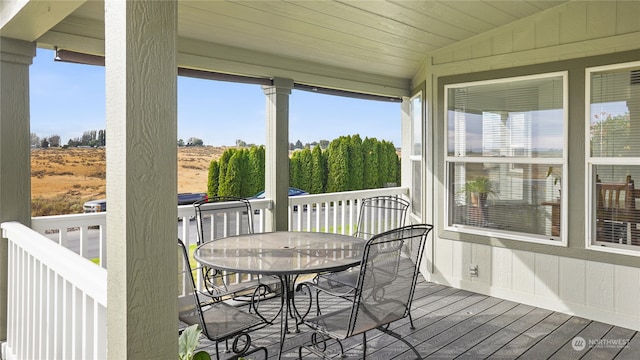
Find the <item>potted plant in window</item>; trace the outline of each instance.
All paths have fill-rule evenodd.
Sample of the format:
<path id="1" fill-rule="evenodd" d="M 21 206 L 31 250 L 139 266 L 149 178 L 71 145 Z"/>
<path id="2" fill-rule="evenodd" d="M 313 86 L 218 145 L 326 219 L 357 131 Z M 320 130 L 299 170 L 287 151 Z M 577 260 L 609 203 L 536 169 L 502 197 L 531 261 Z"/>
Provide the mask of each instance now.
<path id="1" fill-rule="evenodd" d="M 462 190 L 470 202 L 469 215 L 472 224 L 482 226 L 486 224 L 487 220 L 487 214 L 485 210 L 488 198 L 496 195 L 493 182 L 487 177 L 481 176 L 475 178 L 472 180 L 467 182 Z"/>
<path id="2" fill-rule="evenodd" d="M 560 201 L 561 196 L 562 180 L 559 170 L 555 169 L 554 168 L 553 166 L 549 166 L 548 170 L 546 174 L 546 178 L 552 177 L 553 179 L 553 185 L 554 187 L 559 186 L 558 193 L 557 201 Z"/>

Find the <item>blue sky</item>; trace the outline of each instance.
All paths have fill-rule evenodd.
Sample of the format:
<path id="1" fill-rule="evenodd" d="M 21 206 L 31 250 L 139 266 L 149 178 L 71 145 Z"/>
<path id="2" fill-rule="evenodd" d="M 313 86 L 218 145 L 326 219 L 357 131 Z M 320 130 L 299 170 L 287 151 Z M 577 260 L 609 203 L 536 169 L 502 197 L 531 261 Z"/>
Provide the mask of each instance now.
<path id="1" fill-rule="evenodd" d="M 105 72 L 103 67 L 59 62 L 53 62 L 54 51 L 39 49 L 30 70 L 31 114 L 31 131 L 41 138 L 59 134 L 64 145 L 71 138 L 81 137 L 84 131 L 106 129 L 105 112 Z M 266 135 L 265 112 L 266 99 L 260 86 L 178 77 L 178 137 L 186 140 L 191 137 L 201 138 L 207 146 L 234 145 L 237 138 L 249 143 L 264 144 Z M 342 135 L 360 134 L 361 138 L 372 137 L 393 142 L 396 146 L 400 146 L 400 104 L 347 98 L 294 90 L 290 99 L 290 142 L 301 141 L 305 143 L 321 140 L 332 140 Z"/>

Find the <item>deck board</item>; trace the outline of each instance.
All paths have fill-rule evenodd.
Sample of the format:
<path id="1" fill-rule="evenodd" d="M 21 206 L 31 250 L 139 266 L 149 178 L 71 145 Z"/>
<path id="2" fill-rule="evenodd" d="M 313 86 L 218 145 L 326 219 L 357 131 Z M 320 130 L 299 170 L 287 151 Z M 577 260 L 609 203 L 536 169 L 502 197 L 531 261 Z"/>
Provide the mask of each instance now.
<path id="1" fill-rule="evenodd" d="M 411 329 L 408 318 L 392 324 L 390 328 L 400 334 L 418 349 L 424 359 L 580 359 L 640 359 L 640 335 L 635 331 L 543 309 L 427 282 L 422 279 L 417 286 L 412 311 L 415 329 Z M 367 335 L 367 358 L 386 360 L 415 359 L 414 355 L 404 343 L 379 331 L 369 331 Z M 269 360 L 277 360 L 280 324 L 278 320 L 273 324 L 252 333 L 253 344 L 268 347 Z M 302 325 L 299 333 L 292 332 L 287 335 L 282 359 L 298 359 L 298 346 L 309 342 L 311 332 Z M 357 336 L 343 342 L 347 356 L 341 359 L 362 359 L 362 336 Z M 272 299 L 261 304 L 261 311 L 272 314 L 277 312 L 279 299 Z M 577 337 L 584 338 L 587 346 L 583 349 L 574 349 L 573 339 Z M 201 348 L 215 355 L 215 346 L 209 341 L 201 341 Z M 628 341 L 627 346 L 620 346 L 614 341 Z M 303 359 L 314 358 L 304 351 Z M 227 359 L 231 354 L 222 353 L 221 359 Z M 304 304 L 306 300 L 299 297 L 297 303 Z M 261 359 L 257 354 L 252 360 Z M 327 300 L 322 300 L 323 305 L 327 305 Z"/>
<path id="2" fill-rule="evenodd" d="M 496 305 L 491 307 L 471 318 L 455 325 L 448 330 L 439 334 L 435 337 L 422 343 L 418 348 L 420 353 L 434 359 L 451 359 L 461 355 L 468 349 L 472 347 L 483 339 L 493 334 L 500 325 L 496 326 L 495 321 L 501 317 L 507 318 L 504 315 L 518 307 L 517 303 L 506 301 L 500 301 Z"/>
<path id="3" fill-rule="evenodd" d="M 640 333 L 636 332 L 633 336 L 629 343 L 629 345 L 622 349 L 620 353 L 619 352 L 616 359 L 636 359 L 634 360 L 640 359 Z"/>
<path id="4" fill-rule="evenodd" d="M 528 349 L 519 359 L 528 360 L 537 360 L 543 358 L 548 358 L 552 356 L 566 344 L 571 342 L 581 331 L 589 325 L 590 321 L 586 319 L 577 317 L 571 317 L 564 323 L 549 333 L 542 339 L 533 346 Z"/>
<path id="5" fill-rule="evenodd" d="M 633 339 L 631 338 L 639 335 L 635 332 L 629 329 L 618 327 L 613 327 L 601 338 L 604 342 L 599 345 L 592 347 L 582 359 L 589 360 L 594 360 L 617 359 L 622 350 L 619 346 L 613 346 L 607 345 L 606 340 L 615 341 L 627 339 Z M 638 348 L 633 349 L 637 352 Z M 634 359 L 639 359 L 636 356 Z"/>
<path id="6" fill-rule="evenodd" d="M 544 319 L 522 333 L 500 349 L 491 355 L 492 358 L 497 359 L 512 359 L 523 354 L 527 350 L 535 345 L 544 338 L 551 332 L 558 327 L 562 325 L 572 317 L 569 315 L 558 313 L 552 313 Z"/>
<path id="7" fill-rule="evenodd" d="M 586 340 L 587 339 L 600 339 L 613 328 L 613 326 L 599 322 L 591 322 L 575 336 Z M 587 353 L 590 349 L 586 345 L 584 349 L 576 349 L 572 341 L 569 341 L 560 349 L 550 357 L 550 360 L 564 360 L 579 359 Z"/>
<path id="8" fill-rule="evenodd" d="M 529 328 L 533 326 L 549 316 L 552 312 L 548 310 L 537 308 L 533 308 L 533 309 L 521 317 L 501 328 L 493 334 L 480 343 L 464 352 L 459 358 L 474 359 L 484 359 L 500 349 Z"/>

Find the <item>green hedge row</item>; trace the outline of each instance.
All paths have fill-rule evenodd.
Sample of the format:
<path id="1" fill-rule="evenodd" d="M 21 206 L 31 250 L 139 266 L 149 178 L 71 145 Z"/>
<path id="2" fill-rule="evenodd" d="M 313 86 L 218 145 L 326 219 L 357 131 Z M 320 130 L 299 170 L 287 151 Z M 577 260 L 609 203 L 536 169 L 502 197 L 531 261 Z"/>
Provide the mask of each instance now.
<path id="1" fill-rule="evenodd" d="M 301 189 L 313 194 L 379 188 L 392 184 L 400 184 L 400 160 L 395 147 L 391 142 L 369 138 L 361 139 L 359 135 L 340 136 L 332 141 L 325 151 L 318 146 L 295 151 L 290 158 L 290 186 Z M 265 165 L 265 146 L 253 146 L 248 149 L 227 149 L 219 160 L 211 161 L 208 178 L 208 195 L 251 197 L 264 189 Z"/>

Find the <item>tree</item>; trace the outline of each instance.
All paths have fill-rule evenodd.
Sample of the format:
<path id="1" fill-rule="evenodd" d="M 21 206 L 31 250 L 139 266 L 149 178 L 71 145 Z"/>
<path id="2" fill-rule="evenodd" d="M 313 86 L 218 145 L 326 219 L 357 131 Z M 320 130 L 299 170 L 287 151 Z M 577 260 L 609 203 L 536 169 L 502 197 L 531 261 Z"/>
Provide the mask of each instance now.
<path id="1" fill-rule="evenodd" d="M 252 146 L 249 151 L 249 165 L 250 175 L 249 177 L 251 182 L 249 194 L 253 195 L 264 189 L 265 185 L 265 146 Z"/>
<path id="2" fill-rule="evenodd" d="M 83 133 L 81 142 L 83 146 L 90 146 L 91 142 L 97 139 L 97 135 L 96 137 L 97 132 L 94 130 L 90 130 L 92 131 L 86 131 Z"/>
<path id="3" fill-rule="evenodd" d="M 327 180 L 326 191 L 331 192 L 339 192 L 348 190 L 349 182 L 349 166 L 348 143 L 346 137 L 342 136 L 330 142 L 328 149 L 328 157 L 327 166 L 328 170 L 327 175 Z"/>
<path id="4" fill-rule="evenodd" d="M 311 172 L 311 183 L 310 187 L 307 191 L 312 194 L 316 194 L 323 193 L 325 190 L 327 169 L 326 168 L 326 154 L 322 151 L 320 146 L 315 146 L 312 151 L 312 156 L 311 163 L 312 161 Z"/>
<path id="5" fill-rule="evenodd" d="M 219 177 L 220 171 L 220 167 L 218 161 L 212 160 L 209 167 L 208 174 L 207 192 L 209 197 L 213 197 L 218 195 Z"/>
<path id="6" fill-rule="evenodd" d="M 229 159 L 229 161 L 224 178 L 224 192 L 220 191 L 218 195 L 225 196 L 232 196 L 245 197 L 249 195 L 246 192 L 248 188 L 247 183 L 248 174 L 247 167 L 247 157 L 248 153 L 245 149 L 244 151 L 236 151 Z"/>
<path id="7" fill-rule="evenodd" d="M 99 130 L 98 135 L 98 146 L 106 146 L 106 130 L 102 129 L 103 130 Z"/>
<path id="8" fill-rule="evenodd" d="M 300 166 L 299 155 L 300 151 L 294 151 L 289 160 L 289 185 L 293 187 L 300 187 L 299 182 Z"/>
<path id="9" fill-rule="evenodd" d="M 364 185 L 364 157 L 362 147 L 362 140 L 358 134 L 349 137 L 349 164 L 350 168 L 349 187 L 350 190 L 362 190 Z"/>
<path id="10" fill-rule="evenodd" d="M 245 148 L 235 154 L 239 157 L 239 177 L 238 181 L 240 182 L 239 186 L 240 190 L 236 196 L 245 197 L 249 197 L 253 195 L 251 188 L 251 181 L 249 165 L 249 150 Z"/>
<path id="11" fill-rule="evenodd" d="M 300 140 L 296 140 L 298 141 L 295 144 L 294 149 L 303 149 L 304 147 L 301 141 Z"/>
<path id="12" fill-rule="evenodd" d="M 49 147 L 49 143 L 47 139 L 45 138 L 44 137 L 41 141 L 41 147 L 43 148 L 47 148 Z"/>
<path id="13" fill-rule="evenodd" d="M 633 140 L 635 136 L 631 136 L 631 119 L 628 111 L 624 114 L 615 116 L 607 113 L 602 113 L 594 115 L 596 122 L 592 123 L 590 127 L 592 148 L 592 155 L 597 156 L 624 157 L 638 152 L 638 146 Z"/>
<path id="14" fill-rule="evenodd" d="M 178 147 L 184 147 L 185 145 L 184 140 L 182 139 L 178 139 L 177 144 Z"/>
<path id="15" fill-rule="evenodd" d="M 190 137 L 187 142 L 187 146 L 204 146 L 204 144 L 203 140 L 195 137 Z"/>
<path id="16" fill-rule="evenodd" d="M 53 135 L 48 138 L 49 143 L 49 146 L 52 147 L 60 147 L 60 136 L 58 135 Z"/>
<path id="17" fill-rule="evenodd" d="M 374 138 L 365 138 L 362 145 L 364 157 L 363 178 L 364 178 L 363 185 L 364 189 L 370 189 L 377 188 L 379 183 L 378 164 L 378 153 L 377 140 Z"/>
<path id="18" fill-rule="evenodd" d="M 400 182 L 400 160 L 397 153 L 396 149 L 392 142 L 387 141 L 383 141 L 386 148 L 386 154 L 388 158 L 389 167 L 389 171 L 384 185 L 389 184 L 394 184 L 397 186 Z"/>
<path id="19" fill-rule="evenodd" d="M 34 147 L 40 146 L 40 138 L 34 133 L 30 133 L 30 144 L 33 148 Z"/>
<path id="20" fill-rule="evenodd" d="M 298 164 L 298 178 L 297 187 L 308 192 L 311 187 L 312 169 L 312 156 L 310 148 L 306 148 L 297 152 L 299 161 Z"/>
<path id="21" fill-rule="evenodd" d="M 232 156 L 237 150 L 233 148 L 228 148 L 230 149 L 225 150 L 219 160 L 220 168 L 219 176 L 218 195 L 227 195 L 228 193 L 226 186 L 226 181 L 225 183 L 227 169 L 229 161 Z"/>

